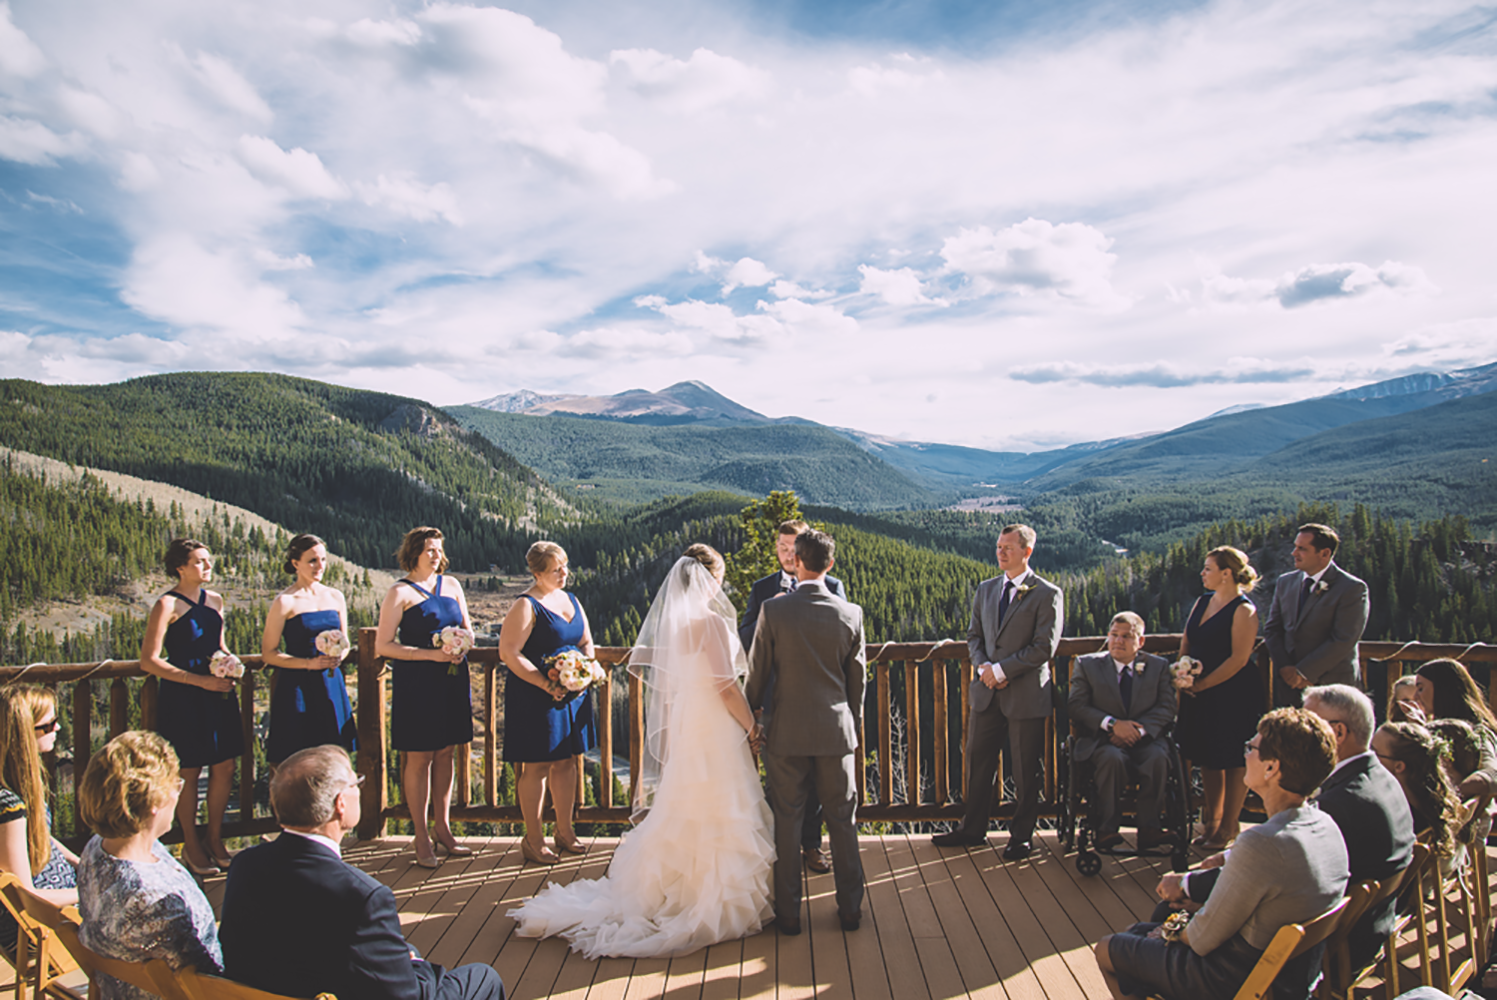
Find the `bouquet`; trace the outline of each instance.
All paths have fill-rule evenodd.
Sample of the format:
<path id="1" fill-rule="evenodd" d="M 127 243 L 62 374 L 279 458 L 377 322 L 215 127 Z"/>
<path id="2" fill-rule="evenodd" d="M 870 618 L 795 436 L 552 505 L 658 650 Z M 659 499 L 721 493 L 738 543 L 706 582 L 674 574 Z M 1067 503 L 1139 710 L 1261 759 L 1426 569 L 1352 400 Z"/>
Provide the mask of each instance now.
<path id="1" fill-rule="evenodd" d="M 330 629 L 319 632 L 314 641 L 316 650 L 323 655 L 335 658 L 341 662 L 351 650 L 351 644 L 347 636 L 341 629 Z"/>
<path id="2" fill-rule="evenodd" d="M 474 647 L 475 637 L 472 631 L 461 626 L 447 626 L 432 635 L 433 646 L 439 648 L 447 655 L 463 656 Z M 458 673 L 460 661 L 449 664 L 448 674 L 455 677 Z"/>
<path id="3" fill-rule="evenodd" d="M 556 674 L 555 678 L 565 690 L 571 693 L 579 693 L 602 681 L 606 675 L 603 669 L 596 660 L 586 657 L 577 648 L 569 648 L 545 658 L 544 663 Z"/>
<path id="4" fill-rule="evenodd" d="M 209 662 L 209 671 L 212 676 L 219 678 L 238 679 L 242 677 L 245 669 L 243 663 L 233 654 L 219 649 L 214 652 Z"/>
<path id="5" fill-rule="evenodd" d="M 1203 663 L 1189 656 L 1181 656 L 1176 662 L 1170 665 L 1172 684 L 1178 689 L 1185 689 L 1192 686 L 1196 677 L 1200 675 L 1203 669 Z"/>

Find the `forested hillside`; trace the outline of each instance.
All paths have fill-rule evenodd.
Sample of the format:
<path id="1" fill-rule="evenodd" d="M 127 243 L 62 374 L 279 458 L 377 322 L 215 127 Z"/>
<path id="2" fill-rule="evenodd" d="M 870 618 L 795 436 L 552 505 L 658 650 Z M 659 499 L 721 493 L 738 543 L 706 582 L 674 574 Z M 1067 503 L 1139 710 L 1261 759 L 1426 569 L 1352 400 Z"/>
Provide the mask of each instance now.
<path id="1" fill-rule="evenodd" d="M 81 465 L 90 465 L 166 482 L 246 507 L 293 530 L 323 535 L 332 550 L 365 565 L 387 566 L 403 532 L 418 524 L 441 524 L 456 566 L 484 570 L 491 562 L 518 567 L 537 521 L 560 522 L 572 513 L 536 475 L 482 437 L 463 430 L 442 412 L 415 400 L 271 374 L 197 373 L 156 376 L 103 386 L 49 386 L 21 380 L 0 380 L 0 438 L 9 446 Z"/>
<path id="2" fill-rule="evenodd" d="M 470 407 L 451 407 L 448 412 L 526 464 L 559 483 L 583 483 L 610 499 L 634 503 L 670 493 L 687 494 L 716 488 L 759 496 L 773 490 L 792 490 L 809 501 L 851 509 L 879 509 L 933 505 L 936 494 L 826 427 L 794 423 L 728 427 L 702 426 L 656 426 L 570 416 L 530 416 Z"/>

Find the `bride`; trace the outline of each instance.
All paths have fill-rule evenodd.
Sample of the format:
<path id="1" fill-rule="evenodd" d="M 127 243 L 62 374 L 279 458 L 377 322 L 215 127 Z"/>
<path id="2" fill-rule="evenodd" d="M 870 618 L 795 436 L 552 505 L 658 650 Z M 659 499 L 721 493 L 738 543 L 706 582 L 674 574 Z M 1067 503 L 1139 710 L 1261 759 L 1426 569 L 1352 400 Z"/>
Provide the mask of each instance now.
<path id="1" fill-rule="evenodd" d="M 508 914 L 518 920 L 518 935 L 530 937 L 562 936 L 587 957 L 661 957 L 685 954 L 714 943 L 756 932 L 773 916 L 768 886 L 774 857 L 772 821 L 746 737 L 755 722 L 738 680 L 746 671 L 746 658 L 733 626 L 735 610 L 722 591 L 723 557 L 709 546 L 694 543 L 672 567 L 641 628 L 628 668 L 643 681 L 646 729 L 632 817 L 638 826 L 620 842 L 605 878 L 549 885 Z"/>

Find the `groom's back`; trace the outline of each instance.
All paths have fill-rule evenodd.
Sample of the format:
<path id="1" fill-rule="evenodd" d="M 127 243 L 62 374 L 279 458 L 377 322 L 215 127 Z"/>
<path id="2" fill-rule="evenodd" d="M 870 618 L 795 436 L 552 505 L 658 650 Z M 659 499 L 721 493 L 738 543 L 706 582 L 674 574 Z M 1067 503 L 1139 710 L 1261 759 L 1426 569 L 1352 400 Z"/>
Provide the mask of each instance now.
<path id="1" fill-rule="evenodd" d="M 793 593 L 765 602 L 751 654 L 748 696 L 751 704 L 758 705 L 771 673 L 774 677 L 767 749 L 776 754 L 803 756 L 842 755 L 857 748 L 865 675 L 863 616 L 859 606 L 832 595 L 822 583 L 805 582 Z"/>

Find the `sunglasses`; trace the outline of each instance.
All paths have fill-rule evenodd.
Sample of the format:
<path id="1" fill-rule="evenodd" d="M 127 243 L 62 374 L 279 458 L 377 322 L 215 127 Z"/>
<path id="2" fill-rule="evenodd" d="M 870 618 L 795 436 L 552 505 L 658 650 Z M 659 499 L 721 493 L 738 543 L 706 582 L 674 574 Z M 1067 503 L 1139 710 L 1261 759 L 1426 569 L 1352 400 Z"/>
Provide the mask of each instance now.
<path id="1" fill-rule="evenodd" d="M 60 730 L 60 721 L 54 717 L 53 719 L 42 723 L 37 724 L 33 727 L 38 735 L 46 735 Z"/>

